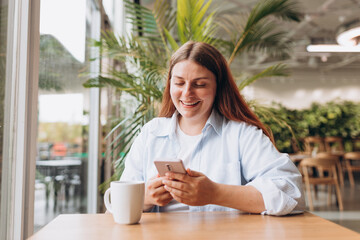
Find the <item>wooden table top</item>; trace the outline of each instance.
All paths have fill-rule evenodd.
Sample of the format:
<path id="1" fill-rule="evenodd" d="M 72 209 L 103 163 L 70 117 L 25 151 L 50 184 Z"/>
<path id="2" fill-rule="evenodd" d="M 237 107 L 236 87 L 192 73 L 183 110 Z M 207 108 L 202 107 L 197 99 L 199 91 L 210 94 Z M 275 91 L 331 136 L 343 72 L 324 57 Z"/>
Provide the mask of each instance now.
<path id="1" fill-rule="evenodd" d="M 274 239 L 278 240 L 285 239 L 322 239 L 326 240 L 337 239 L 360 239 L 360 234 L 324 219 L 309 213 L 284 217 L 266 216 L 236 212 L 199 212 L 195 213 L 144 213 L 139 224 L 131 225 L 124 225 L 116 224 L 110 214 L 76 214 L 60 215 L 30 238 L 32 240 L 49 239 L 54 240 L 59 239 L 64 240 L 68 240 L 72 239 L 81 240 L 103 239 L 107 240 L 116 239 L 129 239 L 133 240 L 142 239 L 166 240 L 173 239 L 189 240 L 190 239 L 219 239 L 223 240 L 232 239 Z"/>

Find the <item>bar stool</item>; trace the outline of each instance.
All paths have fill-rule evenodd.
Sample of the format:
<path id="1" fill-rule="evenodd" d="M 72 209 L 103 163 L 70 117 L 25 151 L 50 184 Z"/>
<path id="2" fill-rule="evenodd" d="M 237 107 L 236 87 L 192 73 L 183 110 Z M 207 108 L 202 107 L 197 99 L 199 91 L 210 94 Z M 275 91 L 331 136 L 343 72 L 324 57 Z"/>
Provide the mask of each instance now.
<path id="1" fill-rule="evenodd" d="M 360 152 L 349 152 L 344 154 L 344 159 L 348 172 L 348 173 L 350 184 L 353 188 L 355 186 L 353 174 L 352 172 L 355 171 L 360 171 L 360 165 L 352 165 L 351 162 L 354 161 L 359 161 L 360 163 Z"/>
<path id="2" fill-rule="evenodd" d="M 314 209 L 311 195 L 310 184 L 315 185 L 323 184 L 328 185 L 328 204 L 330 204 L 331 198 L 331 186 L 334 185 L 336 190 L 336 195 L 339 206 L 339 210 L 342 211 L 343 209 L 343 204 L 339 185 L 338 180 L 336 168 L 338 160 L 339 159 L 333 156 L 332 157 L 322 158 L 309 158 L 303 159 L 300 163 L 304 175 L 304 179 L 308 200 L 310 210 L 313 211 Z M 313 167 L 328 171 L 328 176 L 320 176 L 316 177 L 309 174 L 308 168 L 312 168 Z"/>

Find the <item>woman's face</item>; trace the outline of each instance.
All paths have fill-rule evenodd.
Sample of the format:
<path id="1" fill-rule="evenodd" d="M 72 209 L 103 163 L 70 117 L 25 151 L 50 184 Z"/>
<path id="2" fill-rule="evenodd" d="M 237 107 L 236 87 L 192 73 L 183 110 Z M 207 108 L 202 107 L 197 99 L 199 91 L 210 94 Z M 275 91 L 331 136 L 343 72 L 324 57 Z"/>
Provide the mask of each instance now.
<path id="1" fill-rule="evenodd" d="M 187 120 L 194 121 L 194 123 L 204 122 L 205 123 L 211 113 L 216 93 L 216 78 L 214 74 L 206 68 L 190 60 L 185 60 L 173 65 L 170 87 L 170 92 L 171 98 L 176 108 L 183 118 Z"/>

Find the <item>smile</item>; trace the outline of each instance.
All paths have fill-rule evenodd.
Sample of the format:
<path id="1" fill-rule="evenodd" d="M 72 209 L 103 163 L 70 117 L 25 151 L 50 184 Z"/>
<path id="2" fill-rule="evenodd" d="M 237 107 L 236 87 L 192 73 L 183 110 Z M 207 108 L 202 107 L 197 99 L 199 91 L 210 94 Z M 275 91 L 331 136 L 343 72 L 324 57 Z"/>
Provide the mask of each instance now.
<path id="1" fill-rule="evenodd" d="M 188 106 L 193 106 L 197 105 L 200 101 L 192 102 L 186 102 L 180 101 L 183 105 Z"/>

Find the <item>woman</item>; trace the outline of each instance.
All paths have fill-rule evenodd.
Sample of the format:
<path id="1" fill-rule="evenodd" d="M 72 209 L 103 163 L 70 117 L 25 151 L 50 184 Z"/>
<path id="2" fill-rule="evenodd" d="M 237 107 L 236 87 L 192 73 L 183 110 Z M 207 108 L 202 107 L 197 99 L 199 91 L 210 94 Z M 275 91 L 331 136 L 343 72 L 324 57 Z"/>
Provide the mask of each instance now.
<path id="1" fill-rule="evenodd" d="M 211 45 L 198 42 L 187 42 L 172 55 L 159 118 L 155 118 L 144 126 L 140 134 L 134 142 L 125 162 L 125 170 L 120 180 L 141 180 L 146 182 L 144 211 L 224 211 L 236 209 L 252 213 L 260 213 L 274 215 L 282 215 L 303 211 L 305 204 L 302 192 L 302 176 L 286 154 L 279 153 L 275 147 L 271 134 L 250 109 L 240 94 L 224 57 Z M 162 158 L 182 159 L 187 169 L 188 175 L 170 172 L 164 177 L 158 177 L 153 161 Z"/>

